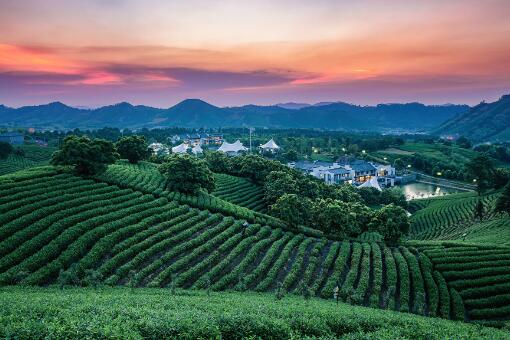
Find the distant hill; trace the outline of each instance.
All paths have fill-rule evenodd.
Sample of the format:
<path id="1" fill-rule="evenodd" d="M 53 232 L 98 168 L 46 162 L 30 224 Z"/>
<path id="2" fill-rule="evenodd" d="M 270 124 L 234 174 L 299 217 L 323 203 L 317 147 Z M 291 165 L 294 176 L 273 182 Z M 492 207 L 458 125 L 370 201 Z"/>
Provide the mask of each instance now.
<path id="1" fill-rule="evenodd" d="M 136 128 L 141 127 L 162 127 L 171 126 L 194 127 L 236 127 L 245 126 L 295 128 L 315 128 L 372 131 L 378 131 L 386 129 L 429 130 L 451 118 L 469 110 L 468 105 L 441 105 L 429 106 L 418 103 L 396 104 L 382 104 L 375 106 L 359 106 L 341 102 L 316 104 L 312 105 L 291 103 L 268 106 L 249 105 L 237 107 L 218 107 L 198 99 L 187 99 L 168 109 L 162 109 L 139 105 L 135 106 L 125 102 L 95 109 L 74 108 L 58 102 L 43 105 L 22 107 L 17 109 L 0 106 L 0 125 L 66 128 L 95 128 L 107 126 Z"/>
<path id="2" fill-rule="evenodd" d="M 435 132 L 439 134 L 454 134 L 463 135 L 478 142 L 493 141 L 510 141 L 510 95 L 504 95 L 498 101 L 491 103 L 487 103 L 483 102 L 464 113 L 449 120 L 443 124 Z"/>

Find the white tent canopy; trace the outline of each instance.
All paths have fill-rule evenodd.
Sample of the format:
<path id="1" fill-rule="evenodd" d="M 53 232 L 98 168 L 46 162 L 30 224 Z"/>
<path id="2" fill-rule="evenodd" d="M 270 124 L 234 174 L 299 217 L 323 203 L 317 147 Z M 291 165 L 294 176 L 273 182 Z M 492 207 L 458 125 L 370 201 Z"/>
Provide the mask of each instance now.
<path id="1" fill-rule="evenodd" d="M 192 148 L 192 153 L 196 155 L 196 154 L 203 153 L 203 150 L 200 145 L 196 145 L 196 146 Z"/>
<path id="2" fill-rule="evenodd" d="M 279 146 L 275 143 L 273 139 L 271 138 L 268 142 L 262 145 L 260 145 L 260 148 L 265 149 L 269 149 L 274 150 L 279 149 Z"/>
<path id="3" fill-rule="evenodd" d="M 179 145 L 172 148 L 172 153 L 186 153 L 189 147 L 187 144 L 182 143 L 182 144 Z"/>
<path id="4" fill-rule="evenodd" d="M 362 188 L 367 187 L 367 188 L 372 187 L 378 190 L 378 191 L 382 191 L 382 190 L 378 182 L 378 181 L 377 177 L 373 177 L 369 180 L 365 182 L 359 186 L 358 187 L 358 188 Z"/>
<path id="5" fill-rule="evenodd" d="M 248 148 L 244 147 L 242 143 L 238 140 L 237 141 L 233 143 L 229 143 L 225 141 L 223 143 L 218 149 L 218 151 L 227 153 L 228 152 L 234 152 L 236 153 L 240 151 L 246 151 L 247 149 Z"/>

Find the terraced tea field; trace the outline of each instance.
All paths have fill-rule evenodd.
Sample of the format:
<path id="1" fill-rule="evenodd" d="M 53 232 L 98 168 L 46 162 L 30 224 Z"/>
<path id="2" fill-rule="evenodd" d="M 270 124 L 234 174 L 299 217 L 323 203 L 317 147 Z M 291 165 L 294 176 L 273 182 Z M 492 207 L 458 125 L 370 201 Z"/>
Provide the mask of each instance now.
<path id="1" fill-rule="evenodd" d="M 9 155 L 7 159 L 0 160 L 0 176 L 6 174 L 10 173 L 27 168 L 37 166 L 48 164 L 52 154 L 56 149 L 49 147 L 43 147 L 35 145 L 22 145 L 16 147 L 24 151 L 24 156 L 18 155 L 13 154 Z"/>
<path id="2" fill-rule="evenodd" d="M 495 340 L 508 339 L 508 333 L 502 330 L 439 319 L 359 307 L 317 299 L 306 301 L 301 297 L 287 296 L 282 300 L 276 300 L 272 294 L 240 293 L 207 293 L 203 291 L 177 291 L 173 294 L 167 289 L 148 289 L 106 288 L 98 290 L 86 288 L 31 288 L 10 287 L 0 289 L 0 337 L 5 338 L 15 335 L 20 338 L 79 338 L 180 339 L 238 339 L 247 337 L 265 339 L 298 339 L 302 338 L 349 339 L 487 339 Z"/>
<path id="3" fill-rule="evenodd" d="M 216 188 L 212 194 L 227 201 L 250 209 L 259 212 L 264 212 L 267 210 L 264 200 L 264 195 L 263 188 L 253 183 L 247 179 L 233 176 L 226 174 L 215 174 L 215 178 Z"/>
<path id="4" fill-rule="evenodd" d="M 442 197 L 416 200 L 411 202 L 411 209 L 416 211 L 411 218 L 410 238 L 424 240 L 461 240 L 483 242 L 489 241 L 501 245 L 510 245 L 510 235 L 507 234 L 510 229 L 510 218 L 503 216 L 495 216 L 493 212 L 494 204 L 499 193 L 490 193 L 481 197 L 485 208 L 485 215 L 483 221 L 479 221 L 475 216 L 474 212 L 478 198 L 474 192 L 470 193 L 455 194 Z"/>
<path id="5" fill-rule="evenodd" d="M 310 289 L 312 294 L 326 298 L 332 298 L 335 286 L 341 287 L 341 298 L 355 304 L 413 312 L 426 315 L 437 315 L 445 302 L 435 295 L 436 286 L 442 283 L 434 281 L 431 268 L 420 265 L 420 254 L 410 252 L 407 248 L 391 249 L 380 243 L 338 242 L 310 237 L 277 228 L 255 224 L 245 226 L 243 221 L 187 206 L 163 197 L 88 179 L 83 179 L 48 167 L 2 177 L 0 181 L 0 208 L 1 214 L 0 241 L 0 282 L 39 285 L 55 283 L 65 270 L 85 282 L 92 272 L 107 284 L 155 287 L 209 288 L 213 290 L 234 289 L 238 290 L 273 291 L 279 284 L 288 292 L 300 294 L 305 289 Z"/>
<path id="6" fill-rule="evenodd" d="M 273 292 L 279 289 L 299 296 L 308 292 L 313 296 L 332 300 L 335 287 L 339 287 L 339 299 L 352 304 L 501 326 L 510 319 L 510 287 L 507 281 L 510 271 L 510 248 L 459 243 L 411 241 L 405 246 L 391 248 L 378 241 L 377 235 L 368 232 L 358 240 L 337 241 L 296 232 L 270 217 L 212 195 L 189 196 L 166 191 L 164 181 L 154 165 L 150 163 L 135 165 L 119 162 L 95 178 L 86 179 L 75 176 L 65 169 L 52 167 L 37 167 L 0 177 L 0 284 L 44 285 L 62 283 L 89 285 L 99 282 L 114 286 L 168 288 Z M 446 197 L 424 204 L 418 212 L 433 208 L 442 212 L 434 216 L 442 216 L 452 210 L 450 221 L 461 221 L 469 212 L 456 200 L 448 201 Z M 253 187 L 232 176 L 219 176 L 224 182 L 216 194 L 231 199 L 226 189 L 232 181 L 241 190 L 252 192 Z M 439 239 L 445 226 L 423 217 L 420 221 L 431 221 L 430 227 Z M 493 194 L 485 197 L 489 205 L 496 198 Z M 463 194 L 466 202 L 473 200 L 469 195 Z"/>

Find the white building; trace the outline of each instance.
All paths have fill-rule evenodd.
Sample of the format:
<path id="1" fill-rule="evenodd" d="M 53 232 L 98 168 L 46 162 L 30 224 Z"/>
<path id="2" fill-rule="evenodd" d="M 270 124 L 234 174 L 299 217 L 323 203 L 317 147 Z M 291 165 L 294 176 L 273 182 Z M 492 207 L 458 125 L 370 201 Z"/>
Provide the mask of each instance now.
<path id="1" fill-rule="evenodd" d="M 218 149 L 219 152 L 221 152 L 225 153 L 229 155 L 236 155 L 240 152 L 249 150 L 238 140 L 237 141 L 233 143 L 229 143 L 225 141 L 223 143 Z"/>
<path id="2" fill-rule="evenodd" d="M 169 155 L 170 151 L 168 147 L 167 147 L 161 143 L 153 143 L 148 146 L 149 150 L 151 150 L 152 154 L 157 155 Z"/>
<path id="3" fill-rule="evenodd" d="M 172 148 L 172 153 L 179 153 L 181 154 L 186 153 L 189 148 L 189 145 L 184 143 L 181 144 Z"/>
<path id="4" fill-rule="evenodd" d="M 362 160 L 352 160 L 347 162 L 330 162 L 314 161 L 316 162 L 302 161 L 289 163 L 288 166 L 302 171 L 313 176 L 321 179 L 328 184 L 334 184 L 349 183 L 361 187 L 371 186 L 377 188 L 394 186 L 395 180 L 395 169 L 389 165 L 382 165 L 376 164 Z M 365 185 L 365 183 L 372 183 Z"/>
<path id="5" fill-rule="evenodd" d="M 198 154 L 202 154 L 203 152 L 203 150 L 200 145 L 196 145 L 196 146 L 191 149 L 193 150 L 191 150 L 193 154 L 197 155 Z"/>
<path id="6" fill-rule="evenodd" d="M 273 153 L 277 152 L 280 148 L 274 141 L 272 138 L 265 144 L 259 146 L 260 149 L 265 152 L 269 152 Z"/>

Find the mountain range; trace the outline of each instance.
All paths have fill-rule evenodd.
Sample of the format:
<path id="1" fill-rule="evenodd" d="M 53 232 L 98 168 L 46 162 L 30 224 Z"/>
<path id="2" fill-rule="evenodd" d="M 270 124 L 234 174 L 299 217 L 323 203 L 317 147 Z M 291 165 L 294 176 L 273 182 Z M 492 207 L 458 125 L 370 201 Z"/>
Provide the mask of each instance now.
<path id="1" fill-rule="evenodd" d="M 466 112 L 447 121 L 438 128 L 434 133 L 445 135 L 463 135 L 477 142 L 506 142 L 510 141 L 510 95 L 504 95 L 498 101 L 490 103 L 483 102 L 473 107 Z"/>
<path id="2" fill-rule="evenodd" d="M 198 99 L 187 99 L 167 109 L 156 108 L 140 105 L 135 106 L 125 102 L 93 109 L 75 108 L 56 102 L 44 105 L 10 108 L 0 104 L 0 125 L 48 128 L 97 128 L 106 126 L 135 128 L 144 127 L 150 128 L 175 126 L 186 127 L 238 127 L 245 126 L 283 128 L 316 128 L 341 130 L 378 131 L 387 129 L 402 130 L 431 130 L 443 122 L 470 110 L 468 105 L 426 105 L 419 103 L 393 104 L 381 104 L 374 106 L 360 106 L 341 102 L 310 104 L 290 103 L 268 106 L 248 105 L 236 107 L 218 107 Z"/>

